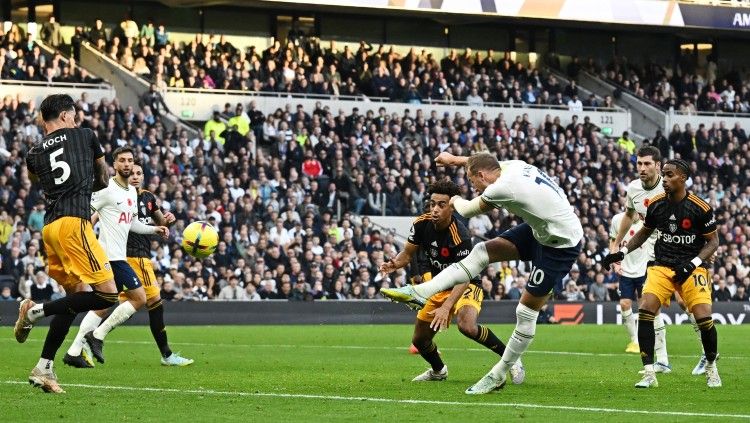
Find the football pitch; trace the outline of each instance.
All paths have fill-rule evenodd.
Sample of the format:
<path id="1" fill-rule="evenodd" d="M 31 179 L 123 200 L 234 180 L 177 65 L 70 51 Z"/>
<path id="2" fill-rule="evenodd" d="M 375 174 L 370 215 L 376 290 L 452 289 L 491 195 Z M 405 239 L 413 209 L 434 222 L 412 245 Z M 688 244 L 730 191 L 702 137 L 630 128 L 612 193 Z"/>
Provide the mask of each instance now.
<path id="1" fill-rule="evenodd" d="M 27 384 L 28 372 L 37 362 L 46 328 L 36 328 L 25 345 L 16 344 L 10 327 L 0 327 L 0 393 L 3 421 L 181 421 L 269 421 L 340 422 L 377 421 L 403 422 L 482 421 L 642 421 L 750 421 L 750 404 L 745 397 L 750 390 L 750 325 L 718 326 L 721 357 L 719 366 L 724 388 L 708 390 L 703 376 L 691 376 L 700 348 L 690 325 L 668 326 L 668 343 L 673 373 L 659 376 L 660 388 L 641 390 L 633 388 L 641 368 L 638 356 L 624 353 L 626 338 L 624 328 L 612 325 L 539 326 L 534 343 L 524 358 L 527 373 L 524 385 L 507 385 L 503 390 L 484 396 L 466 396 L 463 391 L 481 377 L 497 360 L 497 356 L 464 337 L 454 327 L 435 338 L 450 372 L 448 381 L 414 383 L 410 380 L 428 367 L 421 357 L 407 353 L 412 327 L 404 325 L 351 326 L 168 326 L 172 348 L 197 361 L 185 369 L 161 367 L 157 350 L 147 326 L 126 326 L 113 331 L 105 345 L 106 363 L 93 369 L 73 369 L 62 364 L 63 349 L 58 355 L 55 368 L 66 395 L 45 394 Z M 513 325 L 490 325 L 501 339 L 507 340 Z M 77 328 L 73 328 L 63 348 L 71 341 Z"/>

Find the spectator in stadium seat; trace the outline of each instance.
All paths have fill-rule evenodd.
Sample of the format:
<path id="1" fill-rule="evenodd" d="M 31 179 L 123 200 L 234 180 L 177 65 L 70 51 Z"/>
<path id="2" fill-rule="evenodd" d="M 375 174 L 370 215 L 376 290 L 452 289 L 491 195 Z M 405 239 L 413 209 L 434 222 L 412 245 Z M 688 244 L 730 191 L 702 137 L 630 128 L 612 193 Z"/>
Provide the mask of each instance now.
<path id="1" fill-rule="evenodd" d="M 739 285 L 738 284 L 736 294 L 732 297 L 732 301 L 744 302 L 748 302 L 750 300 L 750 296 L 748 296 L 748 294 L 744 285 Z"/>
<path id="2" fill-rule="evenodd" d="M 571 99 L 567 102 L 568 108 L 570 111 L 579 113 L 583 112 L 583 103 L 578 99 L 578 95 L 576 94 L 571 97 Z"/>
<path id="3" fill-rule="evenodd" d="M 634 142 L 629 137 L 628 131 L 624 131 L 621 137 L 617 141 L 617 145 L 625 151 L 630 155 L 634 154 L 636 146 Z"/>
<path id="4" fill-rule="evenodd" d="M 724 279 L 719 279 L 718 285 L 714 289 L 712 297 L 714 302 L 722 302 L 731 301 L 732 297 L 731 292 L 726 285 Z"/>
<path id="5" fill-rule="evenodd" d="M 233 301 L 246 301 L 248 300 L 246 292 L 244 288 L 239 285 L 239 280 L 237 276 L 230 277 L 226 286 L 222 288 L 217 298 L 218 300 Z"/>

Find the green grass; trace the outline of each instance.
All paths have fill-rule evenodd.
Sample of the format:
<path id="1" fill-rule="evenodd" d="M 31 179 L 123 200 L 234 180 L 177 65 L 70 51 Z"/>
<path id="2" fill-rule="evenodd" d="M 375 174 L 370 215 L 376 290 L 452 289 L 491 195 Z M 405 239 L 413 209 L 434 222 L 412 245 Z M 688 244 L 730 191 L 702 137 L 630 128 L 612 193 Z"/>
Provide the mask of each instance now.
<path id="1" fill-rule="evenodd" d="M 305 421 L 346 422 L 369 421 L 413 422 L 522 420 L 529 421 L 682 421 L 750 421 L 750 403 L 745 398 L 750 389 L 750 369 L 747 365 L 750 326 L 718 326 L 724 388 L 708 390 L 704 378 L 689 375 L 697 360 L 698 344 L 690 326 L 669 327 L 668 334 L 673 374 L 659 376 L 659 389 L 637 390 L 632 387 L 638 379 L 639 357 L 623 353 L 626 339 L 623 327 L 586 325 L 580 326 L 539 326 L 533 347 L 524 357 L 528 377 L 524 385 L 510 385 L 498 393 L 476 397 L 462 393 L 495 363 L 498 357 L 459 334 L 455 327 L 436 338 L 451 373 L 448 382 L 412 384 L 410 379 L 428 367 L 420 357 L 407 354 L 412 329 L 408 326 L 272 326 L 168 327 L 172 348 L 197 361 L 187 368 L 163 368 L 147 327 L 122 327 L 110 335 L 104 351 L 108 362 L 93 369 L 72 369 L 62 364 L 63 350 L 58 354 L 57 373 L 66 395 L 44 394 L 25 383 L 28 373 L 36 363 L 46 328 L 35 329 L 25 345 L 14 342 L 11 328 L 0 327 L 0 404 L 3 422 L 39 421 Z M 733 414 L 737 417 L 637 413 L 633 411 L 684 413 Z M 491 325 L 502 340 L 508 339 L 512 325 Z M 409 403 L 403 400 L 435 401 L 431 403 Z M 64 348 L 76 333 L 73 327 Z"/>

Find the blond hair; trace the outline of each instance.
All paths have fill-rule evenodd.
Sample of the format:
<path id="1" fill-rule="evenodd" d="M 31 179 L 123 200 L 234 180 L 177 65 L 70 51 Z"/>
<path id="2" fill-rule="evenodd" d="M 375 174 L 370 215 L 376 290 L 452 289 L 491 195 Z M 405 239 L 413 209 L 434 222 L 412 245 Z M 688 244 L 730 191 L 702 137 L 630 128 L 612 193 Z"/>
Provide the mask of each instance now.
<path id="1" fill-rule="evenodd" d="M 470 156 L 466 164 L 466 170 L 468 174 L 474 174 L 479 171 L 491 171 L 501 168 L 496 156 L 488 152 L 485 151 L 476 153 Z"/>

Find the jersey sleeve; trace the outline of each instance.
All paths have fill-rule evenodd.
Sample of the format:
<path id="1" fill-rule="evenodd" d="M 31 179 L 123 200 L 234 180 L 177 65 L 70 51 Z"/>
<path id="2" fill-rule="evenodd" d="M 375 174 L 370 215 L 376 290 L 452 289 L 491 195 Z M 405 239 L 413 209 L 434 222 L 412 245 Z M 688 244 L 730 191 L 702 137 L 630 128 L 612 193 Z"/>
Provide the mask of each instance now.
<path id="1" fill-rule="evenodd" d="M 142 201 L 146 208 L 146 213 L 149 217 L 153 219 L 155 214 L 159 209 L 155 195 L 149 191 L 145 191 L 141 193 L 142 197 Z"/>
<path id="2" fill-rule="evenodd" d="M 610 240 L 615 240 L 617 237 L 618 232 L 620 224 L 622 219 L 621 215 L 616 215 L 611 221 L 609 231 Z"/>
<path id="3" fill-rule="evenodd" d="M 412 224 L 409 235 L 407 239 L 408 242 L 414 245 L 421 246 L 423 242 L 423 225 L 426 220 L 417 220 Z"/>
<path id="4" fill-rule="evenodd" d="M 663 202 L 659 201 L 655 201 L 650 203 L 647 209 L 645 220 L 643 226 L 649 229 L 656 229 L 658 225 L 658 215 L 657 217 L 659 205 Z"/>
<path id="5" fill-rule="evenodd" d="M 93 130 L 89 130 L 90 145 L 95 160 L 100 158 L 104 156 L 104 151 L 100 143 L 96 134 Z"/>
<path id="6" fill-rule="evenodd" d="M 635 205 L 633 199 L 633 193 L 629 185 L 626 192 L 626 208 L 630 210 L 635 210 Z"/>
<path id="7" fill-rule="evenodd" d="M 496 208 L 501 207 L 500 201 L 513 197 L 511 190 L 509 192 L 507 180 L 500 178 L 498 180 L 487 187 L 481 195 L 482 200 L 488 204 Z"/>
<path id="8" fill-rule="evenodd" d="M 702 220 L 700 230 L 702 235 L 709 235 L 717 230 L 716 221 L 714 214 L 713 208 L 709 207 L 709 208 L 702 216 Z"/>
<path id="9" fill-rule="evenodd" d="M 95 212 L 102 208 L 108 202 L 109 192 L 108 187 L 103 189 L 92 193 L 91 200 L 91 208 L 93 212 Z"/>

